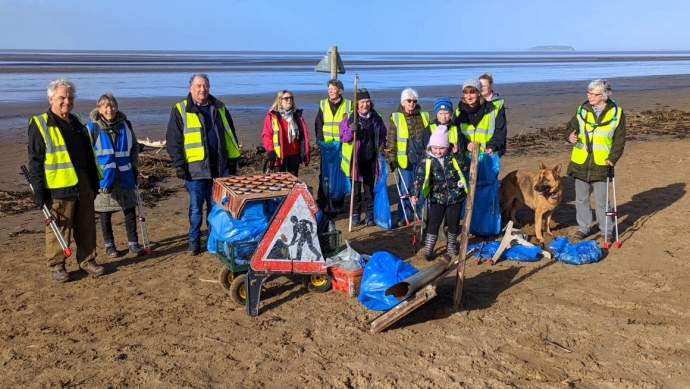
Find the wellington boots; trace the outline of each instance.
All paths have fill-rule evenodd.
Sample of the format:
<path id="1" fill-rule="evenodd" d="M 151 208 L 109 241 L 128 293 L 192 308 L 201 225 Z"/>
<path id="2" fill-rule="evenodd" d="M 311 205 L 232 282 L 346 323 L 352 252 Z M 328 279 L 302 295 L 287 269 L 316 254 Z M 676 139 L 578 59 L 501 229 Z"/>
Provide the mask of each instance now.
<path id="1" fill-rule="evenodd" d="M 422 257 L 428 261 L 434 260 L 433 259 L 433 254 L 434 248 L 438 238 L 438 235 L 433 235 L 428 233 L 426 234 L 425 247 L 423 251 L 422 256 Z"/>
<path id="2" fill-rule="evenodd" d="M 448 236 L 447 247 L 447 252 L 449 256 L 453 257 L 457 256 L 459 252 L 458 243 L 457 238 L 458 240 L 458 234 L 456 233 L 448 233 L 447 238 Z"/>

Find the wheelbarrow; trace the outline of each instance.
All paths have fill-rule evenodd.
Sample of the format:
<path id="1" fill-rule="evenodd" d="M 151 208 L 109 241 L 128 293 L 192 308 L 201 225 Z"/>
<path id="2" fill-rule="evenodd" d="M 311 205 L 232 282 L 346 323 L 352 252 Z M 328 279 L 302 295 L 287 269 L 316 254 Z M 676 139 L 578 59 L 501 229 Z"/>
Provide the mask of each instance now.
<path id="1" fill-rule="evenodd" d="M 324 292 L 331 289 L 332 282 L 325 265 L 325 259 L 338 253 L 340 244 L 340 231 L 336 230 L 319 233 L 316 217 L 319 210 L 305 183 L 301 182 L 291 174 L 283 172 L 250 176 L 245 176 L 218 178 L 214 180 L 213 200 L 237 219 L 247 201 L 284 198 L 274 212 L 266 230 L 255 241 L 232 244 L 217 241 L 217 257 L 225 266 L 219 276 L 221 285 L 229 290 L 232 300 L 245 305 L 247 313 L 252 316 L 258 315 L 261 287 L 264 280 L 273 275 L 298 275 L 302 277 L 302 282 L 310 292 Z"/>

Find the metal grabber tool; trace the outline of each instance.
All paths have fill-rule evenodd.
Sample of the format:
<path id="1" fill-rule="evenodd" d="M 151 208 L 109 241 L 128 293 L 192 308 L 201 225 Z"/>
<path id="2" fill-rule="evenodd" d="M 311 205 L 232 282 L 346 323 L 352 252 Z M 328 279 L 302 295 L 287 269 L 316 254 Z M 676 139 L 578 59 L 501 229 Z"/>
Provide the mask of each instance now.
<path id="1" fill-rule="evenodd" d="M 45 222 L 44 220 L 45 225 L 49 226 L 55 235 L 62 249 L 63 253 L 66 257 L 70 257 L 71 251 L 67 243 L 61 233 L 49 209 L 45 203 L 43 203 L 42 208 L 43 214 L 44 212 Z M 31 177 L 29 172 L 27 168 L 22 164 L 21 169 L 23 174 L 28 182 L 33 193 L 35 190 L 31 184 Z"/>
<path id="2" fill-rule="evenodd" d="M 150 243 L 147 230 L 143 204 L 141 198 L 140 191 L 138 185 L 135 185 L 135 190 L 137 202 L 137 206 L 138 218 L 140 223 L 140 227 L 142 236 L 143 248 L 147 255 L 151 255 L 152 251 L 150 247 Z"/>
<path id="3" fill-rule="evenodd" d="M 396 173 L 400 174 L 398 169 L 395 169 L 397 170 L 393 173 L 396 183 L 396 188 L 398 192 L 399 197 L 405 219 L 405 225 L 409 227 L 410 223 L 405 209 L 405 204 L 403 200 L 406 198 L 409 198 L 409 191 L 407 195 L 403 196 L 401 192 L 399 183 L 400 181 L 405 185 L 401 175 L 399 181 L 398 179 L 398 175 L 395 174 Z"/>
<path id="4" fill-rule="evenodd" d="M 618 226 L 617 209 L 616 196 L 615 181 L 614 166 L 607 166 L 607 181 L 606 204 L 607 209 L 606 213 L 604 233 L 605 242 L 604 243 L 604 248 L 607 249 L 610 247 L 607 237 L 608 233 L 608 223 L 609 217 L 614 217 L 615 235 L 615 242 L 613 242 L 614 247 L 620 248 L 619 233 Z M 613 208 L 612 210 L 609 204 L 609 183 L 611 184 L 613 192 Z"/>

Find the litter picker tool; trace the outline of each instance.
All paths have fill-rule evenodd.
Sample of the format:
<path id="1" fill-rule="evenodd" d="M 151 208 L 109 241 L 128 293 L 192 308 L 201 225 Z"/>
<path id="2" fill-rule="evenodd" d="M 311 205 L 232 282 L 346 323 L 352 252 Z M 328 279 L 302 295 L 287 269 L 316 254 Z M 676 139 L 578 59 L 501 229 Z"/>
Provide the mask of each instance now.
<path id="1" fill-rule="evenodd" d="M 63 253 L 66 257 L 70 257 L 71 251 L 69 247 L 61 233 L 48 207 L 44 202 L 42 205 L 42 210 L 46 219 L 44 220 L 45 225 L 49 226 L 55 235 L 62 249 Z M 21 169 L 23 174 L 28 182 L 32 192 L 36 192 L 31 183 L 31 176 L 27 168 L 22 164 Z"/>
<path id="2" fill-rule="evenodd" d="M 274 167 L 268 159 L 267 159 L 264 164 L 262 171 L 263 174 L 270 174 L 274 172 Z"/>
<path id="3" fill-rule="evenodd" d="M 149 240 L 145 217 L 143 204 L 141 200 L 140 191 L 138 185 L 135 185 L 135 190 L 137 202 L 138 214 L 138 218 L 140 223 L 140 227 L 142 235 L 143 248 L 147 255 L 151 255 L 152 251 L 150 247 L 150 242 Z"/>
<path id="4" fill-rule="evenodd" d="M 356 141 L 357 131 L 354 131 L 353 134 L 352 145 L 353 143 L 353 153 L 351 157 L 351 186 L 350 201 L 349 224 L 348 231 L 351 232 L 352 230 L 352 220 L 354 204 L 355 173 L 356 171 L 356 161 L 357 161 L 355 149 L 356 149 Z M 355 74 L 354 79 L 354 97 L 355 111 L 353 117 L 353 123 L 356 128 L 358 123 L 357 102 L 357 90 L 358 76 L 359 75 Z"/>
<path id="5" fill-rule="evenodd" d="M 608 223 L 609 217 L 614 217 L 615 235 L 615 242 L 613 242 L 614 247 L 620 248 L 619 233 L 618 226 L 617 209 L 616 196 L 615 181 L 614 166 L 607 166 L 607 181 L 606 204 L 607 209 L 606 213 L 604 233 L 605 242 L 604 243 L 604 248 L 607 249 L 610 247 L 608 240 Z M 613 193 L 613 208 L 612 210 L 609 204 L 609 183 L 611 184 Z"/>
<path id="6" fill-rule="evenodd" d="M 409 226 L 409 222 L 407 214 L 406 215 L 405 205 L 403 201 L 404 198 L 407 198 L 408 195 L 403 196 L 401 192 L 399 184 L 398 175 L 395 174 L 396 173 L 400 174 L 399 173 L 399 169 L 396 169 L 395 173 L 394 172 L 394 177 L 396 182 L 396 187 L 401 202 L 403 213 L 405 218 L 405 222 L 406 226 Z M 403 185 L 404 183 L 402 176 L 400 176 L 400 181 L 403 181 Z"/>

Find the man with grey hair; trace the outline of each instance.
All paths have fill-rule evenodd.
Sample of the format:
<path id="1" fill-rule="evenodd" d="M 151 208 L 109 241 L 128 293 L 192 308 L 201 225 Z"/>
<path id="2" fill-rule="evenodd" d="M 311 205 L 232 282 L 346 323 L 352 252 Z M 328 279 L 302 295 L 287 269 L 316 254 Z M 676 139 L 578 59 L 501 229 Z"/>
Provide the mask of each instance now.
<path id="1" fill-rule="evenodd" d="M 190 79 L 189 93 L 186 99 L 175 104 L 172 109 L 167 130 L 166 141 L 167 151 L 176 170 L 176 177 L 185 181 L 185 186 L 190 196 L 189 217 L 190 222 L 188 255 L 198 255 L 201 250 L 201 228 L 204 218 L 203 209 L 205 201 L 208 215 L 213 204 L 212 195 L 213 178 L 236 174 L 240 151 L 232 118 L 224 103 L 209 94 L 210 84 L 207 74 L 195 74 Z"/>
<path id="2" fill-rule="evenodd" d="M 578 107 L 576 113 L 566 127 L 568 141 L 573 144 L 573 148 L 567 174 L 575 178 L 575 205 L 578 228 L 573 237 L 578 240 L 582 240 L 589 235 L 592 222 L 592 213 L 590 205 L 590 194 L 594 191 L 596 219 L 604 242 L 612 242 L 612 219 L 605 214 L 608 206 L 606 202 L 608 189 L 607 184 L 608 169 L 613 167 L 621 157 L 625 148 L 626 122 L 623 110 L 610 98 L 612 90 L 609 81 L 598 79 L 590 83 L 587 90 L 587 101 Z M 605 224 L 609 230 L 605 231 Z"/>
<path id="3" fill-rule="evenodd" d="M 48 85 L 47 92 L 50 109 L 41 115 L 33 116 L 29 121 L 28 138 L 29 170 L 31 174 L 31 184 L 34 189 L 33 201 L 39 209 L 46 205 L 68 245 L 73 234 L 77 248 L 75 257 L 80 267 L 92 276 L 104 275 L 104 267 L 96 265 L 96 233 L 94 199 L 98 192 L 100 176 L 96 163 L 89 134 L 80 116 L 71 114 L 75 98 L 75 87 L 69 80 L 62 78 L 53 81 Z M 50 227 L 46 225 L 46 257 L 52 279 L 59 282 L 70 281 L 70 276 L 65 267 L 66 258 L 60 243 Z"/>

